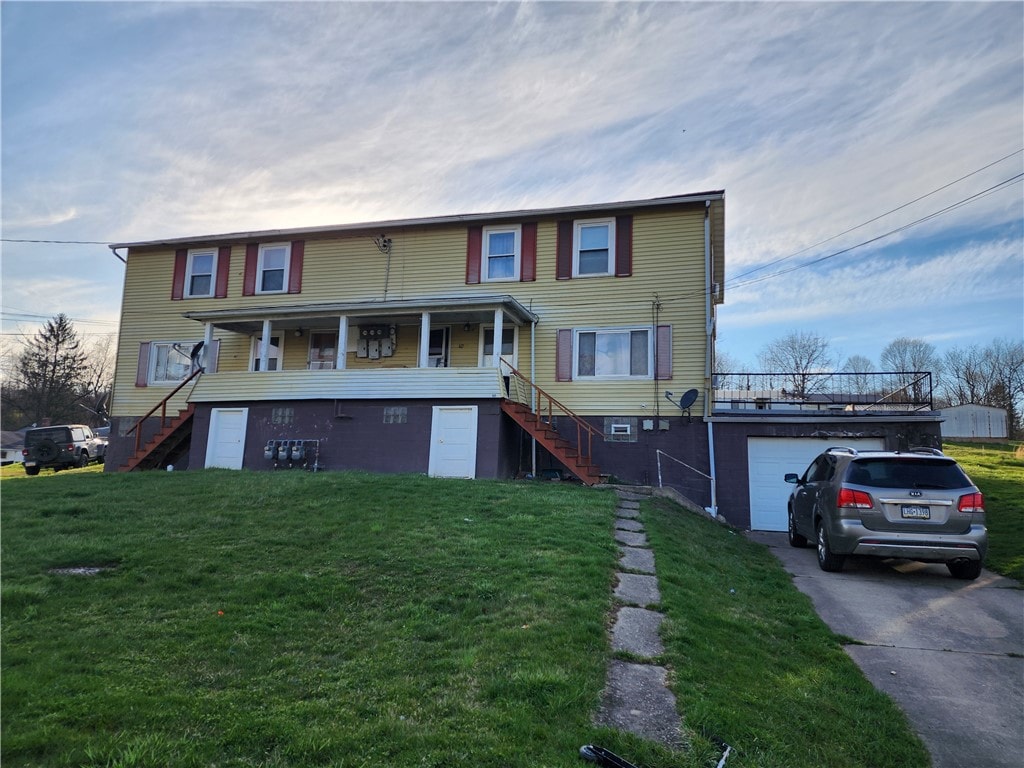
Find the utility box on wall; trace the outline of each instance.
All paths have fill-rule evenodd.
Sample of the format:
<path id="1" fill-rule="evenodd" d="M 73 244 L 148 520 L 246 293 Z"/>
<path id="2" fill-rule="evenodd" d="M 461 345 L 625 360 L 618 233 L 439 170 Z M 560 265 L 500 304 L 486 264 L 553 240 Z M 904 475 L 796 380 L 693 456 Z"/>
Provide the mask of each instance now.
<path id="1" fill-rule="evenodd" d="M 359 334 L 356 353 L 357 357 L 374 360 L 393 356 L 396 346 L 397 327 L 393 325 L 366 325 L 359 327 Z"/>

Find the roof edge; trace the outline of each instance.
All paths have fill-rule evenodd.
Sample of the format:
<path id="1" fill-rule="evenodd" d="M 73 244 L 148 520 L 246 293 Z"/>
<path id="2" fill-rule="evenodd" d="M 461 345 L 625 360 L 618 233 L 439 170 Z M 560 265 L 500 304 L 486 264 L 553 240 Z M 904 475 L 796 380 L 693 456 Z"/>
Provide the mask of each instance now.
<path id="1" fill-rule="evenodd" d="M 324 226 L 260 230 L 109 244 L 110 249 L 185 245 L 196 243 L 235 241 L 264 240 L 303 235 L 322 235 L 370 230 L 384 230 L 417 226 L 434 226 L 447 224 L 518 218 L 529 216 L 547 216 L 583 212 L 596 212 L 635 208 L 647 208 L 724 200 L 724 189 L 683 195 L 604 203 L 439 216 L 417 218 L 395 219 Z"/>

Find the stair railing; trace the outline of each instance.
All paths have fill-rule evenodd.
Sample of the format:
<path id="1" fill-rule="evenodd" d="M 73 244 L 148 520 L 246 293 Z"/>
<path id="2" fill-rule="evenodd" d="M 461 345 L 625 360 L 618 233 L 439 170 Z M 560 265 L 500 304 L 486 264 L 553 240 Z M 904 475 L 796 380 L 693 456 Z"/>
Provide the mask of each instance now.
<path id="1" fill-rule="evenodd" d="M 135 441 L 135 454 L 137 454 L 141 448 L 142 431 L 141 426 L 149 417 L 153 416 L 158 409 L 160 410 L 160 430 L 167 426 L 167 418 L 166 413 L 168 401 L 189 383 L 203 372 L 202 368 L 197 368 L 165 397 L 147 413 L 136 422 L 125 434 L 129 435 L 134 432 L 136 436 Z"/>
<path id="2" fill-rule="evenodd" d="M 579 458 L 590 462 L 592 457 L 592 445 L 594 436 L 603 439 L 603 433 L 585 421 L 574 412 L 542 389 L 516 369 L 505 358 L 500 359 L 509 372 L 509 399 L 526 406 L 537 416 L 538 421 L 546 424 L 554 430 L 553 419 L 556 415 L 568 417 L 574 424 L 577 432 L 576 446 L 579 453 Z"/>

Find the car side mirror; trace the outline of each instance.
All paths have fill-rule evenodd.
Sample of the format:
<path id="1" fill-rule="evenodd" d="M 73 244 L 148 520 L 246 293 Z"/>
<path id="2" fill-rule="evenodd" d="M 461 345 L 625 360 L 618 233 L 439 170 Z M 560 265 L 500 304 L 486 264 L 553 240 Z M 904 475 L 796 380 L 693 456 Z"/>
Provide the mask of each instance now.
<path id="1" fill-rule="evenodd" d="M 799 476 L 795 473 L 787 473 L 784 477 L 785 482 L 787 483 L 799 485 Z"/>

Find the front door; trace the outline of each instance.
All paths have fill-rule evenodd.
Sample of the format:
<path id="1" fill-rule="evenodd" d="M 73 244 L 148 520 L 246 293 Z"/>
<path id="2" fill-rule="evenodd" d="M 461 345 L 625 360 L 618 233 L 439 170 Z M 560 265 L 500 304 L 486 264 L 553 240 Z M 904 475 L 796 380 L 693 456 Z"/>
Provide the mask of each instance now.
<path id="1" fill-rule="evenodd" d="M 477 406 L 434 406 L 432 416 L 431 441 L 428 472 L 430 476 L 443 477 L 474 478 L 476 474 L 477 418 Z"/>
<path id="2" fill-rule="evenodd" d="M 213 408 L 211 414 L 205 466 L 233 469 L 241 469 L 243 461 L 248 408 Z"/>

